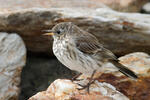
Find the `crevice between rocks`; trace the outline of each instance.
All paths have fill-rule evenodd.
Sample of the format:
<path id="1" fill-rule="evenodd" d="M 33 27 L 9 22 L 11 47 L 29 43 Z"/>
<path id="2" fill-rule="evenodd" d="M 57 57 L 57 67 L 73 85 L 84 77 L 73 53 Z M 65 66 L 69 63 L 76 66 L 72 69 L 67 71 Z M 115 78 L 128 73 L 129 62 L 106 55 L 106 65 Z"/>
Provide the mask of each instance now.
<path id="1" fill-rule="evenodd" d="M 20 85 L 21 91 L 19 96 L 19 100 L 26 100 L 30 97 L 37 93 L 38 92 L 46 90 L 47 88 L 50 84 L 52 82 L 56 79 L 59 78 L 71 78 L 73 74 L 71 70 L 68 69 L 59 62 L 55 57 L 51 57 L 47 55 L 42 53 L 38 54 L 32 52 L 28 52 L 27 55 L 27 61 L 26 65 L 23 69 L 21 75 L 21 81 Z"/>

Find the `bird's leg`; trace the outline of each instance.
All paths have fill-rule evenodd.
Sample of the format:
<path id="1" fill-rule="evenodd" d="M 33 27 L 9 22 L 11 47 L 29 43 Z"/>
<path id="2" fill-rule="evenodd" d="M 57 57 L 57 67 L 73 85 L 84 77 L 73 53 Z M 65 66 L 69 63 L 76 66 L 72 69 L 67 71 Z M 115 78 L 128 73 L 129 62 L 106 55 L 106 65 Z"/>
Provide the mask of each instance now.
<path id="1" fill-rule="evenodd" d="M 80 74 L 76 74 L 73 78 L 71 78 L 72 83 L 74 81 L 81 81 L 83 79 L 77 79 L 78 77 L 82 75 L 82 73 L 78 73 Z"/>
<path id="2" fill-rule="evenodd" d="M 96 70 L 94 70 L 90 78 L 89 82 L 85 85 L 77 84 L 83 88 L 78 88 L 78 90 L 82 90 L 87 88 L 88 94 L 89 92 L 90 85 L 94 83 L 96 79 L 93 79 L 94 75 L 96 72 Z"/>
<path id="3" fill-rule="evenodd" d="M 96 81 L 95 80 L 89 81 L 88 84 L 85 85 L 77 84 L 83 88 L 78 88 L 78 90 L 80 90 L 87 89 L 88 93 L 90 92 L 89 89 L 91 84 L 92 84 Z"/>

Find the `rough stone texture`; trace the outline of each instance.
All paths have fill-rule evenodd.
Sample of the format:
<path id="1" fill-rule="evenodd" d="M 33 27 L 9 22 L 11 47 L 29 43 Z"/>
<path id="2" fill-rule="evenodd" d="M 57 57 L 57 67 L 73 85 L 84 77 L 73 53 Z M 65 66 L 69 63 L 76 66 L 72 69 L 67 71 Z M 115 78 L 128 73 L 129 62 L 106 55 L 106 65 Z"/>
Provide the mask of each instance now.
<path id="1" fill-rule="evenodd" d="M 22 69 L 22 68 L 25 64 L 26 60 L 26 49 L 24 44 L 22 40 L 18 35 L 14 34 L 10 34 L 10 35 L 6 33 L 2 32 L 0 34 L 0 100 L 18 100 L 19 90 L 20 90 L 18 86 L 19 86 L 20 82 L 20 76 Z"/>
<path id="2" fill-rule="evenodd" d="M 105 82 L 114 86 L 113 88 L 115 87 L 117 91 L 119 91 L 125 95 L 131 100 L 149 100 L 150 96 L 150 84 L 149 86 L 150 78 L 150 57 L 148 54 L 140 52 L 135 52 L 137 53 L 132 53 L 119 58 L 121 63 L 123 64 L 132 70 L 137 74 L 138 74 L 139 78 L 138 80 L 134 80 L 127 77 L 117 71 L 104 73 L 100 76 L 99 77 L 99 73 L 95 74 L 95 76 L 93 76 L 97 78 L 97 81 L 94 83 L 97 84 L 105 84 L 102 82 Z M 86 100 L 88 100 L 87 98 L 91 98 L 89 100 L 97 100 L 94 98 L 103 98 L 103 95 L 108 93 L 104 88 L 100 88 L 99 90 L 99 85 L 95 85 L 93 84 L 90 89 L 90 95 L 86 94 L 84 94 L 86 92 L 76 90 L 76 87 L 80 88 L 79 87 L 75 85 L 75 84 L 68 80 L 61 80 L 57 79 L 59 80 L 54 81 L 51 85 L 46 91 L 37 93 L 37 94 L 30 98 L 29 100 L 44 100 L 42 99 L 48 100 L 46 99 L 53 100 L 56 96 L 58 97 L 67 98 L 69 94 L 69 96 L 70 96 L 74 95 L 70 93 L 72 93 L 72 90 L 75 94 L 72 100 L 83 100 L 80 98 L 84 98 Z M 90 78 L 85 75 L 83 75 L 78 78 L 80 79 L 85 79 L 79 82 L 81 84 L 85 84 L 89 81 L 88 80 L 84 80 Z M 96 94 L 96 95 L 93 93 L 94 89 L 92 88 L 97 88 L 96 90 L 101 92 L 101 94 Z M 103 99 L 109 100 L 111 98 L 109 98 L 105 95 L 107 98 Z M 111 65 L 112 64 L 108 65 L 105 67 L 113 66 Z M 122 100 L 120 99 L 115 99 L 118 100 Z M 81 92 L 83 92 L 83 95 L 82 94 Z M 100 90 L 102 89 L 103 91 Z M 62 92 L 65 91 L 67 92 Z"/>
<path id="3" fill-rule="evenodd" d="M 65 8 L 72 7 L 86 7 L 90 8 L 95 9 L 95 8 L 104 7 L 104 4 L 116 10 L 123 11 L 133 12 L 138 11 L 141 9 L 142 5 L 146 3 L 147 2 L 149 1 L 147 0 L 27 0 L 29 1 L 25 0 L 14 0 L 16 1 L 10 0 L 0 0 L 0 5 L 1 3 L 0 9 L 4 10 L 8 9 L 11 10 L 22 9 L 35 7 L 42 8 L 62 8 L 67 7 Z"/>
<path id="4" fill-rule="evenodd" d="M 133 80 L 128 78 L 122 74 L 115 72 L 111 73 L 107 73 L 103 74 L 99 77 L 99 81 L 103 81 L 111 84 L 117 88 L 120 92 L 124 94 L 132 100 L 149 100 L 150 96 L 150 84 L 149 86 L 150 78 L 150 56 L 147 54 L 140 52 L 136 52 L 138 53 L 132 53 L 125 56 L 119 58 L 121 61 L 121 63 L 128 67 L 138 74 L 139 78 L 138 80 Z"/>
<path id="5" fill-rule="evenodd" d="M 98 39 L 103 41 L 104 42 L 104 46 L 109 49 L 116 54 L 120 56 L 129 53 L 136 51 L 141 51 L 149 53 L 150 51 L 150 33 L 149 35 L 150 29 L 150 15 L 139 14 L 135 13 L 122 13 L 114 11 L 108 8 L 91 9 L 85 8 L 77 8 L 73 9 L 67 8 L 58 8 L 46 9 L 42 9 L 38 8 L 40 9 L 32 9 L 20 10 L 12 12 L 2 13 L 0 15 L 0 30 L 3 31 L 12 32 L 16 32 L 22 36 L 27 46 L 28 50 L 35 52 L 46 52 L 46 53 L 51 51 L 51 46 L 52 40 L 50 43 L 48 37 L 40 35 L 43 33 L 41 31 L 45 29 L 50 29 L 55 25 L 60 22 L 69 21 L 73 22 L 80 27 L 86 31 L 87 31 L 95 35 Z"/>
<path id="6" fill-rule="evenodd" d="M 140 11 L 143 5 L 147 2 L 149 1 L 147 0 L 92 0 L 97 2 L 95 3 L 103 3 L 112 8 L 113 9 L 120 11 L 131 12 L 136 12 Z"/>
<path id="7" fill-rule="evenodd" d="M 141 76 L 149 76 L 150 74 L 149 70 L 150 72 L 150 65 L 149 67 L 150 63 L 150 56 L 148 54 L 140 52 L 135 52 L 137 53 L 132 53 L 119 58 L 120 62 L 121 63 L 125 65 L 126 66 L 127 66 Z"/>
<path id="8" fill-rule="evenodd" d="M 30 100 L 129 100 L 128 98 L 119 92 L 111 85 L 106 83 L 102 83 L 96 82 L 90 87 L 90 94 L 88 94 L 86 90 L 79 91 L 77 88 L 81 88 L 76 84 L 74 83 L 69 80 L 66 80 L 62 79 L 64 80 L 57 79 L 59 80 L 55 80 L 49 87 L 46 91 L 40 92 L 29 99 Z"/>

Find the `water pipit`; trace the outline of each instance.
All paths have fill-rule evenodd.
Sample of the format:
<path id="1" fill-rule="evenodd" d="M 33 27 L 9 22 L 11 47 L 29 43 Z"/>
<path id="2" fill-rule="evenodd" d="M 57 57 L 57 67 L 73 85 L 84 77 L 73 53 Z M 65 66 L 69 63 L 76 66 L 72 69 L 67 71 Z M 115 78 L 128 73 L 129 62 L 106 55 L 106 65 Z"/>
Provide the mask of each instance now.
<path id="1" fill-rule="evenodd" d="M 125 66 L 119 63 L 119 61 L 115 55 L 109 50 L 103 47 L 103 46 L 98 40 L 95 36 L 81 29 L 77 26 L 70 22 L 63 22 L 56 25 L 51 29 L 53 30 L 48 30 L 49 33 L 44 34 L 47 35 L 52 35 L 54 40 L 53 45 L 53 52 L 54 54 L 60 62 L 70 69 L 73 70 L 80 72 L 80 73 L 89 74 L 93 75 L 93 72 L 97 71 L 104 72 L 109 69 L 104 67 L 103 65 L 109 62 L 110 63 L 114 64 L 115 67 L 113 67 L 125 75 L 132 78 L 136 79 L 138 78 L 136 74 Z"/>

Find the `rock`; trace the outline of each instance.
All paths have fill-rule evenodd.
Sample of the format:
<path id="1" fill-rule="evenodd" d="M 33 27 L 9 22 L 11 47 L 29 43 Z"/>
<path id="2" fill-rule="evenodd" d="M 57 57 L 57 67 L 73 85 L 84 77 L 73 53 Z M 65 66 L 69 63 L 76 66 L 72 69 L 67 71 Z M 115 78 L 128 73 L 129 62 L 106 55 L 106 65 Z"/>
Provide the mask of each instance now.
<path id="1" fill-rule="evenodd" d="M 115 10 L 127 12 L 136 12 L 140 11 L 140 10 L 144 4 L 148 2 L 148 0 L 93 0 L 97 2 L 95 3 L 103 3 L 108 6 Z"/>
<path id="2" fill-rule="evenodd" d="M 137 13 L 122 13 L 114 11 L 108 8 L 99 8 L 95 9 L 83 8 L 70 9 L 72 8 L 57 8 L 45 9 L 39 8 L 35 8 L 33 9 L 29 9 L 13 11 L 2 13 L 1 11 L 0 18 L 0 30 L 3 31 L 11 32 L 15 32 L 21 35 L 26 44 L 27 47 L 29 51 L 36 52 L 40 52 L 51 53 L 52 55 L 52 48 L 51 50 L 52 43 L 52 39 L 50 39 L 46 36 L 42 36 L 43 32 L 40 31 L 47 29 L 50 29 L 59 22 L 70 21 L 77 25 L 81 28 L 95 35 L 99 40 L 104 42 L 104 46 L 119 56 L 127 54 L 133 52 L 143 52 L 150 53 L 150 33 L 149 35 L 150 29 L 150 21 L 149 19 L 150 15 L 146 15 Z"/>
<path id="3" fill-rule="evenodd" d="M 142 8 L 141 13 L 143 13 L 150 14 L 150 3 L 146 3 Z"/>
<path id="4" fill-rule="evenodd" d="M 104 4 L 116 10 L 122 11 L 133 12 L 138 12 L 144 4 L 148 2 L 148 0 L 60 0 L 62 1 L 58 0 L 36 0 L 28 1 L 24 0 L 20 1 L 21 0 L 15 0 L 15 2 L 11 0 L 7 0 L 7 3 L 5 0 L 1 0 L 0 2 L 1 6 L 0 9 L 5 10 L 7 9 L 12 10 L 21 9 L 37 7 L 40 8 L 67 8 L 78 7 L 91 8 L 93 9 L 101 7 L 105 7 Z"/>
<path id="5" fill-rule="evenodd" d="M 60 22 L 67 21 L 71 21 L 78 25 L 80 27 L 89 32 L 94 34 L 100 40 L 104 41 L 104 46 L 109 49 L 113 51 L 114 53 L 118 55 L 122 55 L 135 51 L 139 51 L 150 52 L 149 45 L 150 47 L 149 41 L 150 43 L 149 36 L 149 28 L 150 30 L 149 23 L 150 23 L 149 19 L 149 15 L 136 14 L 123 13 L 117 12 L 107 8 L 100 8 L 95 10 L 84 8 L 85 9 L 79 8 L 74 9 L 64 8 L 55 8 L 51 9 L 29 9 L 11 12 L 9 13 L 5 13 L 1 14 L 0 19 L 1 23 L 0 24 L 0 30 L 4 30 L 9 32 L 14 31 L 20 34 L 23 38 L 27 46 L 28 50 L 35 52 L 50 52 L 51 50 L 51 44 L 52 40 L 50 43 L 47 37 L 40 35 L 42 34 L 41 30 L 48 29 L 52 28 L 54 25 Z"/>
<path id="6" fill-rule="evenodd" d="M 57 79 L 59 80 L 56 80 L 50 85 L 46 91 L 40 92 L 35 95 L 28 100 L 129 100 L 128 98 L 119 92 L 111 85 L 107 83 L 101 83 L 97 82 L 90 87 L 90 94 L 88 94 L 86 90 L 81 90 L 81 91 L 76 88 L 81 88 L 76 84 L 74 83 L 69 80 L 61 79 Z"/>
<path id="7" fill-rule="evenodd" d="M 120 62 L 120 63 L 124 64 L 124 65 L 129 67 L 131 69 L 138 74 L 142 76 L 149 76 L 150 74 L 149 69 L 150 71 L 150 65 L 149 67 L 150 61 L 150 56 L 148 54 L 140 52 L 135 52 L 137 53 L 132 53 L 119 58 Z"/>
<path id="8" fill-rule="evenodd" d="M 82 81 L 72 82 L 70 80 L 60 79 L 54 81 L 49 87 L 46 91 L 40 92 L 35 95 L 28 100 L 53 100 L 61 100 L 59 99 L 64 100 L 61 98 L 66 98 L 70 100 L 97 100 L 102 99 L 111 100 L 113 97 L 113 100 L 129 100 L 125 97 L 127 96 L 129 99 L 130 100 L 149 100 L 150 96 L 150 84 L 149 86 L 150 78 L 150 57 L 148 54 L 141 52 L 134 52 L 136 53 L 132 53 L 119 58 L 120 59 L 120 63 L 124 64 L 124 65 L 132 70 L 137 74 L 139 78 L 136 80 L 129 78 L 125 76 L 121 73 L 117 71 L 107 72 L 103 73 L 96 73 L 94 77 L 98 79 L 97 80 L 94 84 L 91 85 L 90 90 L 90 95 L 89 93 L 88 95 L 86 90 L 82 90 L 78 91 L 78 89 L 76 89 L 81 87 L 75 84 L 78 83 L 83 85 L 87 84 L 89 77 L 85 76 L 87 75 L 82 75 L 78 78 L 80 79 L 84 79 Z M 105 67 L 109 67 L 113 65 L 109 64 Z M 100 76 L 98 75 L 103 74 Z"/>
<path id="9" fill-rule="evenodd" d="M 18 0 L 14 1 L 16 2 L 9 0 L 6 1 L 8 2 L 4 2 L 4 0 L 1 0 L 0 3 L 2 6 L 1 5 L 0 9 L 4 10 L 2 9 L 7 10 L 5 9 L 12 10 L 16 10 L 20 9 L 33 8 L 37 7 L 40 8 L 63 8 L 78 7 L 86 7 L 94 9 L 95 8 L 104 7 L 104 4 L 102 4 L 103 0 L 102 2 L 99 0 L 100 1 L 86 0 L 61 0 L 62 1 L 58 0 L 34 0 L 30 1 L 22 0 L 23 1 Z M 147 0 L 143 0 L 145 1 Z"/>
<path id="10" fill-rule="evenodd" d="M 1 32 L 0 35 L 0 100 L 18 100 L 19 90 L 20 90 L 19 86 L 20 82 L 20 76 L 22 69 L 25 64 L 26 60 L 26 49 L 24 44 L 21 38 L 17 35 L 13 33 L 14 34 L 10 34 L 10 35 L 4 32 Z"/>
<path id="11" fill-rule="evenodd" d="M 124 64 L 126 66 L 132 70 L 138 75 L 139 79 L 137 80 L 135 80 L 128 78 L 119 72 L 120 73 L 115 72 L 109 73 L 105 73 L 100 76 L 98 80 L 101 82 L 101 81 L 109 83 L 114 86 L 115 86 L 117 90 L 124 94 L 132 100 L 149 100 L 150 96 L 150 84 L 149 86 L 150 78 L 150 55 L 149 55 L 145 53 L 139 52 L 135 52 L 137 53 L 132 53 L 119 58 L 120 59 L 120 63 Z"/>

